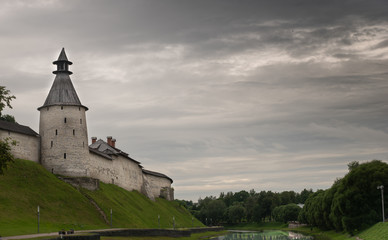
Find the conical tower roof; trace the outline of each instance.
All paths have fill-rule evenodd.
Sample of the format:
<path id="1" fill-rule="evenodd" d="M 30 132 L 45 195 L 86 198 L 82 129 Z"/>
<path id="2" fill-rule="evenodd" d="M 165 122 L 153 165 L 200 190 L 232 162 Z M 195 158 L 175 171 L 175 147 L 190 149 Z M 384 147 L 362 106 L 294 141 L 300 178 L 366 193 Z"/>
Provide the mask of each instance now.
<path id="1" fill-rule="evenodd" d="M 68 65 L 72 65 L 72 62 L 68 61 L 64 48 L 63 48 L 58 58 L 58 60 L 53 62 L 53 64 L 57 65 L 57 70 L 53 72 L 56 76 L 52 86 L 46 99 L 43 105 L 38 110 L 44 107 L 59 105 L 82 106 L 88 110 L 88 108 L 82 105 L 80 101 L 70 78 L 70 74 L 72 74 L 72 72 L 68 70 Z"/>

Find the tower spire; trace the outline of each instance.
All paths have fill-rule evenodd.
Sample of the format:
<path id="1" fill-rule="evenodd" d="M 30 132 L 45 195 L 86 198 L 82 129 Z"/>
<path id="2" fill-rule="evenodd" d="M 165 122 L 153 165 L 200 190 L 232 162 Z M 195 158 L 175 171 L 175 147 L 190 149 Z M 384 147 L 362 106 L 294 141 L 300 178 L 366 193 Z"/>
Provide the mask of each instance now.
<path id="1" fill-rule="evenodd" d="M 59 55 L 58 59 L 52 63 L 57 66 L 57 70 L 52 72 L 57 75 L 56 76 L 53 83 L 48 95 L 43 105 L 37 109 L 39 110 L 44 107 L 53 106 L 62 106 L 66 105 L 71 106 L 79 106 L 83 107 L 87 110 L 89 109 L 82 105 L 79 99 L 75 89 L 70 78 L 70 74 L 72 74 L 72 72 L 68 70 L 68 65 L 72 65 L 72 62 L 68 60 L 65 51 L 63 47 Z"/>
<path id="2" fill-rule="evenodd" d="M 63 47 L 58 58 L 58 60 L 54 61 L 53 64 L 58 66 L 56 71 L 53 71 L 54 74 L 63 73 L 65 73 L 71 75 L 72 73 L 73 72 L 69 71 L 69 65 L 72 65 L 72 62 L 68 60 L 66 55 L 65 50 Z"/>

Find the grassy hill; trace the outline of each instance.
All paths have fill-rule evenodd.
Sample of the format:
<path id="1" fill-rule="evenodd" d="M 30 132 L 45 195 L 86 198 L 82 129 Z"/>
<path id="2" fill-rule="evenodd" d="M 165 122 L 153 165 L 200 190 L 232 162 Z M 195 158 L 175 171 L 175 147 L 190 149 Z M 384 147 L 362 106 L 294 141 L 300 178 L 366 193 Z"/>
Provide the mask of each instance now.
<path id="1" fill-rule="evenodd" d="M 161 228 L 172 228 L 172 218 L 175 217 L 176 227 L 192 227 L 191 215 L 175 202 L 170 202 L 163 199 L 157 199 L 155 203 L 136 191 L 130 192 L 111 184 L 101 184 L 101 189 L 96 191 L 78 190 L 66 183 L 65 183 L 36 163 L 24 160 L 17 160 L 6 170 L 5 175 L 0 175 L 0 236 L 28 234 L 37 232 L 37 206 L 40 205 L 40 232 L 53 232 L 63 229 L 91 229 L 110 228 L 101 215 L 84 194 L 88 195 L 94 200 L 110 219 L 110 209 L 113 208 L 113 227 L 144 228 L 153 228 L 158 227 L 158 215 L 160 215 Z M 198 220 L 194 219 L 194 226 L 203 226 Z"/>

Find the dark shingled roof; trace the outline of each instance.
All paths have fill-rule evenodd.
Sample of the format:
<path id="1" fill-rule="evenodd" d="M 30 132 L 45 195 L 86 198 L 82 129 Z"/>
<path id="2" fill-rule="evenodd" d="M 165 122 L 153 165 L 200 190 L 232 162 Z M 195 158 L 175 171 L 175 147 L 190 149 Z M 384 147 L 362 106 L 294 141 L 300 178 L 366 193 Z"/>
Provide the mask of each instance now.
<path id="1" fill-rule="evenodd" d="M 79 99 L 74 87 L 68 74 L 64 73 L 61 73 L 57 74 L 49 93 L 43 106 L 39 108 L 38 109 L 49 106 L 58 105 L 63 105 L 80 106 L 85 107 L 87 110 L 88 108 L 82 105 Z"/>
<path id="2" fill-rule="evenodd" d="M 127 153 L 124 152 L 117 148 L 111 146 L 103 140 L 99 139 L 99 140 L 89 146 L 89 151 L 92 153 L 94 153 L 106 158 L 112 160 L 112 155 L 117 156 L 119 155 L 124 157 L 138 164 L 140 164 L 141 163 L 129 157 Z"/>
<path id="3" fill-rule="evenodd" d="M 144 173 L 155 176 L 160 177 L 166 178 L 170 180 L 171 182 L 172 184 L 173 182 L 173 180 L 167 176 L 161 173 L 156 172 L 147 170 L 146 169 L 142 169 L 143 173 Z"/>
<path id="4" fill-rule="evenodd" d="M 68 62 L 69 66 L 70 65 L 73 63 L 69 61 L 66 55 L 64 48 L 62 48 L 61 52 L 58 58 L 58 60 L 53 62 L 55 64 L 58 62 L 62 61 L 64 62 Z"/>
<path id="5" fill-rule="evenodd" d="M 29 127 L 15 123 L 8 122 L 6 121 L 0 120 L 0 129 L 12 132 L 14 132 L 29 135 L 34 136 L 38 136 L 38 133 L 37 133 Z"/>
<path id="6" fill-rule="evenodd" d="M 88 108 L 82 105 L 79 99 L 71 80 L 70 77 L 71 72 L 67 70 L 58 70 L 53 72 L 56 74 L 53 84 L 45 101 L 43 105 L 37 109 L 39 110 L 44 107 L 59 105 L 82 106 L 88 110 Z M 59 56 L 58 60 L 53 63 L 56 64 L 59 62 L 66 62 L 67 64 L 71 64 L 71 62 L 67 60 L 66 54 L 65 53 L 63 48 Z"/>

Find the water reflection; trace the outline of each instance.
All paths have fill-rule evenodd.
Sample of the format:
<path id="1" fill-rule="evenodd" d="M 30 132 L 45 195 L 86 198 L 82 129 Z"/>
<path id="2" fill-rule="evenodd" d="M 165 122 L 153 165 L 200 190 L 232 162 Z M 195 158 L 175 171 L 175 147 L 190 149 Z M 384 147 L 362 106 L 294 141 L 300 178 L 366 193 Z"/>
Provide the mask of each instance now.
<path id="1" fill-rule="evenodd" d="M 301 234 L 290 232 L 289 232 L 274 230 L 274 231 L 252 232 L 232 232 L 224 236 L 220 236 L 216 238 L 213 238 L 213 240 L 292 240 L 296 239 L 301 240 L 312 240 L 313 238 L 309 236 L 305 236 Z"/>

